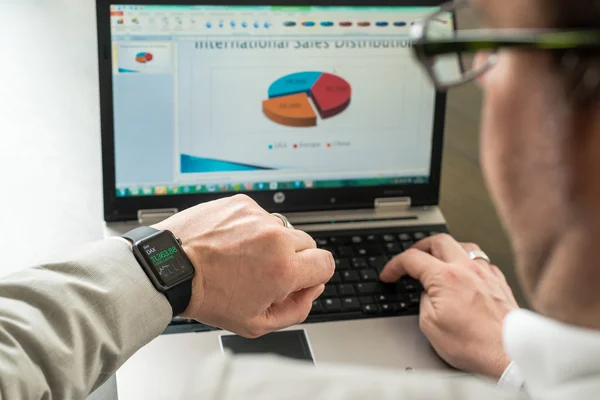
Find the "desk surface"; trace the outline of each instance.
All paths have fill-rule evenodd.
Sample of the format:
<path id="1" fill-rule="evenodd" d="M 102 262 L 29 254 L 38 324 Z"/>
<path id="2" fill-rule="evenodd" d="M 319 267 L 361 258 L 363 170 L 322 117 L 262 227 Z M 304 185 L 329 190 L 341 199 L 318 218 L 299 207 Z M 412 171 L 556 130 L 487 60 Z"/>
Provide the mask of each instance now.
<path id="1" fill-rule="evenodd" d="M 0 66 L 0 131 L 3 152 L 0 161 L 0 183 L 2 187 L 0 199 L 0 241 L 4 250 L 9 243 L 13 251 L 3 253 L 0 275 L 4 275 L 56 256 L 79 245 L 102 237 L 102 208 L 101 163 L 94 0 L 5 0 L 0 3 L 0 38 L 0 53 L 3 59 Z M 478 151 L 479 95 L 473 86 L 455 90 L 450 96 L 442 189 L 442 206 L 452 231 L 459 239 L 478 242 L 507 275 L 510 284 L 516 288 L 510 249 L 487 195 L 478 165 Z"/>

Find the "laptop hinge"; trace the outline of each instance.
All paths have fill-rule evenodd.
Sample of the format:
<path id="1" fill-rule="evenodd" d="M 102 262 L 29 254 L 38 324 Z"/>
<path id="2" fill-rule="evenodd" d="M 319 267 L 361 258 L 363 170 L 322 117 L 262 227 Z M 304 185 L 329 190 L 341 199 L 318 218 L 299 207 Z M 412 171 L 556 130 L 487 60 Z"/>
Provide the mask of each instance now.
<path id="1" fill-rule="evenodd" d="M 375 212 L 384 212 L 405 211 L 411 208 L 411 197 L 398 197 L 396 198 L 381 198 L 375 199 Z"/>
<path id="2" fill-rule="evenodd" d="M 170 208 L 166 209 L 158 209 L 138 210 L 137 216 L 139 224 L 143 226 L 148 226 L 153 225 L 162 221 L 178 213 L 178 209 L 174 208 Z"/>

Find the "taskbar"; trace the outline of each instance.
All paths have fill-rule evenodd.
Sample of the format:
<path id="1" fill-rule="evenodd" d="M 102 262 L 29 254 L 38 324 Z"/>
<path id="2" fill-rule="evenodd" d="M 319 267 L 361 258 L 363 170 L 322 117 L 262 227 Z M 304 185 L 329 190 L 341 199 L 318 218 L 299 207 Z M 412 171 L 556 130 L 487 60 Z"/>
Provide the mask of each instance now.
<path id="1" fill-rule="evenodd" d="M 198 185 L 166 185 L 150 186 L 128 187 L 120 187 L 116 189 L 116 197 L 132 197 L 155 196 L 221 193 L 234 193 L 264 191 L 287 190 L 349 188 L 383 186 L 408 185 L 426 184 L 430 182 L 428 176 L 417 176 L 415 177 L 377 178 L 369 179 L 356 179 L 312 181 L 308 180 L 302 181 L 266 182 L 238 183 Z"/>

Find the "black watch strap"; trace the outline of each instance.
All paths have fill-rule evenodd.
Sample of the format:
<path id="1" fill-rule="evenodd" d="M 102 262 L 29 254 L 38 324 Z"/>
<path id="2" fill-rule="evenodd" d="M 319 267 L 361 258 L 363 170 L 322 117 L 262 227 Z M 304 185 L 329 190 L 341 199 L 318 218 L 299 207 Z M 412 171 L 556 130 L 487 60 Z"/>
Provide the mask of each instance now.
<path id="1" fill-rule="evenodd" d="M 192 293 L 192 280 L 183 282 L 170 290 L 166 292 L 162 292 L 169 302 L 173 310 L 173 316 L 175 317 L 183 313 L 188 308 Z M 159 232 L 159 230 L 149 227 L 139 227 L 121 236 L 134 244 L 139 241 Z"/>
<path id="2" fill-rule="evenodd" d="M 133 244 L 154 234 L 160 232 L 159 230 L 149 227 L 140 227 L 126 233 L 122 237 L 132 242 Z"/>

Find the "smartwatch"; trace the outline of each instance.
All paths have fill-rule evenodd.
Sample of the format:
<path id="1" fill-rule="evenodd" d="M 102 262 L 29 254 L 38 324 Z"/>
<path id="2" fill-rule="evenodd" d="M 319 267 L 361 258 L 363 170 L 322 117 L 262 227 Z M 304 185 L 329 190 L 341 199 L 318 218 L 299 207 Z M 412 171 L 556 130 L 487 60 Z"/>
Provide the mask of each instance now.
<path id="1" fill-rule="evenodd" d="M 173 235 L 171 231 L 163 231 L 148 227 L 140 227 L 121 236 L 132 243 L 132 249 L 135 257 L 150 280 L 158 291 L 164 294 L 172 307 L 174 318 L 186 310 L 190 302 L 192 291 L 192 281 L 195 274 L 195 268 L 183 250 L 181 240 Z"/>

